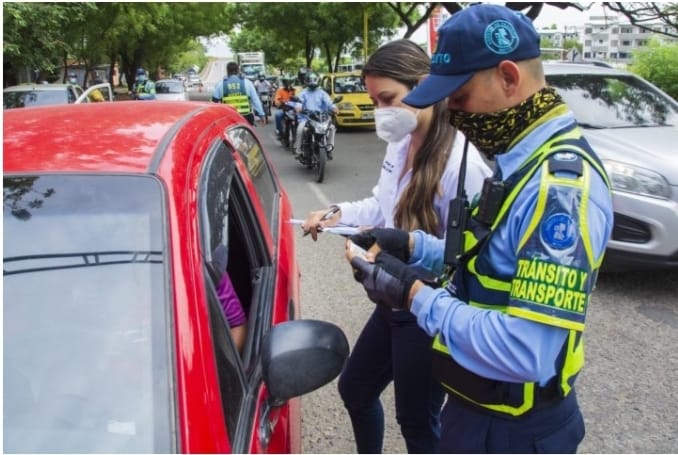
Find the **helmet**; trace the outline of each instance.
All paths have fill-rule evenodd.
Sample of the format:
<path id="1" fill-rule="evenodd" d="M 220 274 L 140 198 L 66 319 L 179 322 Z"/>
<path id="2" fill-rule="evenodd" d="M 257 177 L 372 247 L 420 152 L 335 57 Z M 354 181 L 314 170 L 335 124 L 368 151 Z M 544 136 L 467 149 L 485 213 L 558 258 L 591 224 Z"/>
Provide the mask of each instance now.
<path id="1" fill-rule="evenodd" d="M 287 88 L 291 83 L 292 79 L 289 75 L 285 75 L 281 77 L 281 82 L 283 85 L 283 86 Z"/>
<path id="2" fill-rule="evenodd" d="M 146 76 L 144 75 L 146 74 L 144 68 L 140 68 L 142 67 L 138 68 L 137 69 L 135 73 L 135 77 L 136 75 L 137 77 L 142 75 Z"/>
<path id="3" fill-rule="evenodd" d="M 318 86 L 319 81 L 319 77 L 317 73 L 310 73 L 308 77 L 308 82 L 307 84 L 309 88 L 314 89 Z"/>
<path id="4" fill-rule="evenodd" d="M 75 73 L 73 72 L 72 72 L 68 74 L 68 82 L 71 84 L 77 84 L 77 77 Z"/>
<path id="5" fill-rule="evenodd" d="M 264 81 L 265 79 L 265 74 L 261 73 L 258 75 L 258 79 L 261 81 Z"/>

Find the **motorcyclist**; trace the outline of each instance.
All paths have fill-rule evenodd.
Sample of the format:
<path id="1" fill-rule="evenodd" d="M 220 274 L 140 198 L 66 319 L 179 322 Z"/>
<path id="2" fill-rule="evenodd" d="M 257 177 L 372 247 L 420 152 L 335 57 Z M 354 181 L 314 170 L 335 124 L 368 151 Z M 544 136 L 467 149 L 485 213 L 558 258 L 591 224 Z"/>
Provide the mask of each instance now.
<path id="1" fill-rule="evenodd" d="M 274 118 L 275 118 L 276 134 L 279 140 L 281 139 L 282 125 L 282 120 L 284 116 L 284 112 L 282 108 L 285 103 L 290 101 L 291 97 L 295 95 L 295 90 L 291 84 L 291 78 L 286 75 L 281 78 L 282 86 L 276 92 L 274 99 L 274 104 L 277 109 Z"/>
<path id="2" fill-rule="evenodd" d="M 258 79 L 254 84 L 266 115 L 270 115 L 270 98 L 274 91 L 272 84 L 267 80 L 264 73 L 259 73 Z M 268 105 L 265 105 L 265 97 L 268 97 Z"/>
<path id="3" fill-rule="evenodd" d="M 295 158 L 300 160 L 303 155 L 302 144 L 302 136 L 308 120 L 307 116 L 300 113 L 306 110 L 337 113 L 337 108 L 333 103 L 329 96 L 323 89 L 318 87 L 319 77 L 317 73 L 310 73 L 307 78 L 307 87 L 303 90 L 299 96 L 300 101 L 296 108 L 299 113 L 297 131 L 295 143 Z M 327 156 L 328 160 L 332 160 L 332 152 L 334 148 L 335 128 L 331 123 L 329 130 L 327 149 Z"/>
<path id="4" fill-rule="evenodd" d="M 262 93 L 267 93 L 269 94 L 273 92 L 273 88 L 270 82 L 266 78 L 265 73 L 260 73 L 258 76 L 258 79 L 254 84 L 258 94 L 261 96 Z"/>
<path id="5" fill-rule="evenodd" d="M 229 62 L 226 67 L 227 77 L 223 79 L 222 83 L 216 85 L 212 97 L 212 102 L 228 104 L 234 107 L 238 113 L 247 119 L 251 125 L 255 125 L 255 114 L 260 120 L 262 126 L 265 122 L 265 114 L 255 88 L 251 81 L 240 74 L 238 64 L 234 62 Z"/>
<path id="6" fill-rule="evenodd" d="M 147 78 L 145 69 L 140 67 L 136 69 L 135 76 L 135 80 L 132 92 L 134 97 L 138 100 L 156 100 L 155 92 L 155 85 L 152 81 Z"/>

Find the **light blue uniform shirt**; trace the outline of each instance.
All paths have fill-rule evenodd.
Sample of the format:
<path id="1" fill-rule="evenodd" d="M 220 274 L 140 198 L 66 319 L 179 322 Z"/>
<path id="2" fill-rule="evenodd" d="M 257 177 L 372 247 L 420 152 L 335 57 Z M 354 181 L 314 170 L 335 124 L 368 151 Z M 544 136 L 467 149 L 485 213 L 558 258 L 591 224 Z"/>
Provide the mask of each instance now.
<path id="1" fill-rule="evenodd" d="M 327 93 L 318 86 L 314 91 L 307 88 L 302 91 L 298 98 L 299 98 L 302 107 L 302 111 L 305 110 L 327 112 L 333 110 L 335 106 Z M 300 114 L 301 119 L 306 119 L 307 117 Z"/>
<path id="2" fill-rule="evenodd" d="M 262 118 L 265 116 L 262 105 L 260 99 L 252 82 L 248 78 L 243 78 L 245 90 L 246 95 L 248 96 L 252 106 L 254 112 L 256 116 Z M 214 101 L 221 102 L 223 95 L 223 80 L 216 85 L 212 96 Z"/>
<path id="3" fill-rule="evenodd" d="M 450 295 L 446 290 L 424 287 L 414 297 L 410 311 L 417 316 L 418 323 L 431 337 L 439 333 L 459 364 L 477 374 L 494 380 L 516 382 L 537 382 L 543 386 L 556 374 L 555 363 L 569 330 L 504 314 L 500 312 L 473 307 Z M 537 171 L 517 197 L 507 217 L 510 222 L 501 224 L 489 241 L 489 259 L 500 274 L 515 276 L 519 241 L 523 236 L 534 213 L 539 190 L 541 171 Z M 608 188 L 598 173 L 592 170 L 587 222 L 593 250 L 597 260 L 603 252 L 612 229 L 612 206 Z M 537 149 L 557 131 L 575 121 L 572 113 L 568 112 L 539 126 L 506 154 L 497 156 L 497 165 L 505 179 L 512 174 Z M 415 234 L 415 247 L 410 263 L 428 268 L 438 273 L 443 270 L 444 241 L 416 230 Z"/>

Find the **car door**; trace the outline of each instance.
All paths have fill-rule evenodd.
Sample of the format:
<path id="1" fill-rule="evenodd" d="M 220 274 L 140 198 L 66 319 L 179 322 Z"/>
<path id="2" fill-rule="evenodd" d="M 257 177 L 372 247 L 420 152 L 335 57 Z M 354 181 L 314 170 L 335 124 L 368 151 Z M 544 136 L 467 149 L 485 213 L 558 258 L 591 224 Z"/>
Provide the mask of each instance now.
<path id="1" fill-rule="evenodd" d="M 110 83 L 100 83 L 102 84 L 97 84 L 90 87 L 85 91 L 80 94 L 75 102 L 75 104 L 100 101 L 114 101 L 114 96 L 113 91 Z M 103 98 L 102 100 L 99 95 L 93 96 L 94 91 L 98 91 Z"/>
<path id="2" fill-rule="evenodd" d="M 285 452 L 292 450 L 290 443 L 289 403 L 272 408 L 267 402 L 259 365 L 262 341 L 271 326 L 277 303 L 276 297 L 275 234 L 271 233 L 271 226 L 281 221 L 275 215 L 278 204 L 277 188 L 274 179 L 255 136 L 246 127 L 236 127 L 228 131 L 229 140 L 219 140 L 212 145 L 201 173 L 198 201 L 200 213 L 200 242 L 204 260 L 203 273 L 208 298 L 209 316 L 223 411 L 232 450 L 236 453 Z M 224 272 L 228 275 L 247 318 L 245 346 L 239 352 L 226 314 L 219 299 L 218 288 Z"/>

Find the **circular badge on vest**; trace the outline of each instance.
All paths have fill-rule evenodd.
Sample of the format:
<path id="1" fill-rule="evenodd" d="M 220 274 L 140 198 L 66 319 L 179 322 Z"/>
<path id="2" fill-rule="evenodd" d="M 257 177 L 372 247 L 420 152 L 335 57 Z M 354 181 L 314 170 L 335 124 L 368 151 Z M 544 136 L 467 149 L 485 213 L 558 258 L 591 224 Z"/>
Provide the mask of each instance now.
<path id="1" fill-rule="evenodd" d="M 513 52 L 517 47 L 519 43 L 519 37 L 512 24 L 504 20 L 496 20 L 486 27 L 484 36 L 486 46 L 488 49 L 496 54 L 503 55 Z"/>
<path id="2" fill-rule="evenodd" d="M 568 248 L 574 244 L 576 237 L 576 224 L 570 215 L 566 213 L 557 213 L 548 217 L 541 225 L 541 235 L 542 241 L 552 248 L 560 250 Z"/>

